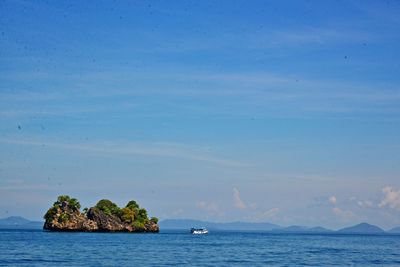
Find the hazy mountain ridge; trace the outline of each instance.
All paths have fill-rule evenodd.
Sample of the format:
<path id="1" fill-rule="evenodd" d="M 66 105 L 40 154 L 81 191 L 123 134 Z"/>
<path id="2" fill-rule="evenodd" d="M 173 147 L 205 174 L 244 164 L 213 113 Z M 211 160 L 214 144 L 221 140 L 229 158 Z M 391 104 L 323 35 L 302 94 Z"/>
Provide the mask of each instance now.
<path id="1" fill-rule="evenodd" d="M 20 216 L 12 216 L 1 219 L 0 220 L 0 228 L 9 228 L 28 229 L 38 229 L 43 227 L 43 222 L 29 220 Z"/>
<path id="2" fill-rule="evenodd" d="M 396 233 L 400 234 L 400 226 L 398 227 L 393 228 L 388 231 L 390 233 Z"/>
<path id="3" fill-rule="evenodd" d="M 275 224 L 267 223 L 263 223 L 237 222 L 219 223 L 204 221 L 188 219 L 167 219 L 169 220 L 164 220 L 160 222 L 160 227 L 167 229 L 189 229 L 192 227 L 206 227 L 210 229 L 223 230 L 264 230 L 266 231 L 280 228 L 280 226 Z"/>
<path id="4" fill-rule="evenodd" d="M 308 227 L 296 225 L 285 227 L 265 222 L 263 223 L 239 222 L 223 223 L 219 223 L 188 219 L 166 219 L 159 223 L 161 228 L 166 229 L 173 229 L 178 230 L 189 229 L 192 227 L 206 227 L 210 229 L 221 230 L 231 230 L 254 231 L 267 231 L 279 233 L 329 233 L 352 234 L 364 233 L 369 234 L 392 233 L 400 233 L 400 226 L 387 231 L 377 226 L 366 223 L 362 223 L 352 226 L 343 228 L 336 231 L 319 226 L 313 227 Z"/>
<path id="5" fill-rule="evenodd" d="M 316 227 L 311 227 L 299 226 L 296 225 L 292 226 L 279 228 L 274 230 L 274 232 L 284 232 L 303 233 L 325 233 L 332 232 L 334 231 L 323 227 L 318 226 Z"/>
<path id="6" fill-rule="evenodd" d="M 385 233 L 385 231 L 381 228 L 377 226 L 366 223 L 362 223 L 349 227 L 343 228 L 337 231 L 337 232 L 342 233 Z"/>
<path id="7" fill-rule="evenodd" d="M 377 226 L 366 223 L 362 223 L 352 226 L 343 228 L 336 231 L 319 226 L 315 227 L 308 227 L 296 225 L 285 227 L 266 222 L 255 223 L 249 222 L 242 222 L 238 221 L 236 222 L 220 223 L 197 220 L 189 219 L 167 219 L 159 222 L 160 228 L 164 229 L 179 230 L 186 230 L 195 227 L 205 227 L 211 230 L 244 231 L 265 231 L 277 233 L 326 233 L 355 234 L 400 234 L 400 226 L 386 231 Z M 43 226 L 43 222 L 29 220 L 20 216 L 11 216 L 9 217 L 0 219 L 0 228 L 5 229 L 5 228 L 12 229 L 41 229 Z"/>

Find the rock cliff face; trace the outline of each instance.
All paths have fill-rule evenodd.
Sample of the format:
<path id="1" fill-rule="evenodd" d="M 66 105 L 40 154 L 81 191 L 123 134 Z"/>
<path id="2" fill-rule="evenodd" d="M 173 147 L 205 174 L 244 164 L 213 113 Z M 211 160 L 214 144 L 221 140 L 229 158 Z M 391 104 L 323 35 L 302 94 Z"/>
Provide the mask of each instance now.
<path id="1" fill-rule="evenodd" d="M 68 205 L 68 202 L 64 201 L 57 206 L 56 205 L 51 208 L 48 213 L 52 213 L 47 217 L 43 228 L 47 230 L 60 231 L 95 231 L 99 229 L 98 225 L 94 221 L 90 220 L 82 213 L 78 210 L 73 208 Z"/>
<path id="2" fill-rule="evenodd" d="M 43 229 L 51 231 L 99 232 L 152 232 L 154 233 L 159 232 L 159 227 L 156 218 L 147 219 L 147 214 L 145 211 L 146 216 L 143 216 L 143 209 L 139 209 L 139 205 L 132 207 L 127 207 L 123 209 L 119 209 L 115 204 L 110 201 L 106 202 L 112 204 L 114 209 L 111 211 L 105 206 L 97 205 L 91 208 L 84 213 L 79 212 L 80 204 L 76 199 L 72 199 L 67 196 L 60 196 L 51 208 L 47 212 L 44 217 L 45 221 Z M 124 216 L 124 209 L 126 213 L 127 208 L 131 217 Z"/>
<path id="3" fill-rule="evenodd" d="M 93 221 L 101 231 L 122 231 L 126 230 L 128 231 L 132 231 L 132 227 L 129 226 L 123 223 L 119 217 L 112 215 L 108 215 L 96 208 L 90 208 L 87 214 L 87 216 L 88 220 Z"/>

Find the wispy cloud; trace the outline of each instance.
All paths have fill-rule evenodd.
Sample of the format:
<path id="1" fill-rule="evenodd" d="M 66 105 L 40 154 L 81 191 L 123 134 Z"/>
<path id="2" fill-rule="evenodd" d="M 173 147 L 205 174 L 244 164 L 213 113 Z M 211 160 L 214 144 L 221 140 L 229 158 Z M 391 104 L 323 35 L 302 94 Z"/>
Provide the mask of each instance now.
<path id="1" fill-rule="evenodd" d="M 307 46 L 312 46 L 346 44 L 365 42 L 372 38 L 369 34 L 364 32 L 324 27 L 297 27 L 274 29 L 269 29 L 268 27 L 258 28 L 252 27 L 252 29 L 240 32 L 241 39 L 237 38 L 238 34 L 236 31 L 214 32 L 209 32 L 206 36 L 214 41 L 212 42 L 204 42 L 204 36 L 194 36 L 182 43 L 177 43 L 171 42 L 167 43 L 153 38 L 148 38 L 148 35 L 142 34 L 143 38 L 147 38 L 151 42 L 157 42 L 160 44 L 152 50 L 159 52 L 173 52 L 216 51 L 231 49 L 239 49 L 244 52 L 258 50 Z M 147 47 L 142 47 L 137 51 L 144 52 L 148 51 Z"/>
<path id="2" fill-rule="evenodd" d="M 277 219 L 278 219 L 280 211 L 281 211 L 280 208 L 276 207 L 265 210 L 259 209 L 252 211 L 251 212 L 246 218 L 250 221 L 259 222 L 263 222 L 272 220 L 273 221 Z"/>
<path id="3" fill-rule="evenodd" d="M 334 196 L 329 197 L 328 200 L 329 203 L 332 208 L 331 209 L 332 213 L 341 221 L 347 222 L 345 221 L 351 221 L 358 217 L 356 215 L 356 214 L 350 210 L 344 209 L 337 206 L 338 202 L 336 196 L 332 195 Z"/>
<path id="4" fill-rule="evenodd" d="M 248 38 L 243 38 L 252 43 L 249 45 L 254 49 L 272 48 L 279 47 L 296 47 L 303 46 L 333 45 L 341 43 L 344 44 L 364 42 L 369 40 L 373 37 L 367 33 L 356 31 L 352 31 L 340 30 L 335 28 L 321 27 L 304 27 L 302 28 L 273 30 L 261 29 L 253 33 L 249 33 Z M 250 35 L 255 34 L 255 37 Z"/>
<path id="5" fill-rule="evenodd" d="M 357 200 L 357 205 L 364 208 L 370 208 L 374 207 L 374 203 L 372 201 L 368 200 L 359 200 L 358 202 Z"/>
<path id="6" fill-rule="evenodd" d="M 349 221 L 353 220 L 358 217 L 351 211 L 349 210 L 344 210 L 338 207 L 334 207 L 333 209 L 332 207 L 332 212 L 340 219 L 343 221 Z"/>
<path id="7" fill-rule="evenodd" d="M 275 218 L 278 213 L 280 210 L 279 208 L 275 207 L 276 208 L 272 208 L 263 212 L 262 216 L 266 219 Z"/>
<path id="8" fill-rule="evenodd" d="M 136 155 L 179 158 L 197 161 L 201 161 L 219 165 L 224 165 L 234 167 L 245 166 L 247 163 L 216 157 L 211 154 L 204 148 L 193 146 L 187 146 L 182 144 L 168 143 L 138 143 L 105 141 L 91 144 L 79 143 L 61 143 L 33 140 L 24 140 L 0 139 L 1 144 L 2 143 L 35 146 L 44 146 L 56 149 L 71 150 L 94 153 L 99 153 L 103 155 L 112 154 L 118 154 L 125 155 L 127 154 Z"/>
<path id="9" fill-rule="evenodd" d="M 142 116 L 155 111 L 147 107 L 153 106 L 155 99 L 166 97 L 170 99 L 186 99 L 175 104 L 175 110 L 184 110 L 188 114 L 241 115 L 250 113 L 262 116 L 266 114 L 278 114 L 285 116 L 305 116 L 335 114 L 343 116 L 349 114 L 354 114 L 359 117 L 363 114 L 399 114 L 400 90 L 392 84 L 382 83 L 367 84 L 362 82 L 339 80 L 329 80 L 307 79 L 294 74 L 283 74 L 268 72 L 222 72 L 218 73 L 194 72 L 178 69 L 174 72 L 140 73 L 127 70 L 107 71 L 100 73 L 87 73 L 83 75 L 68 74 L 62 79 L 74 81 L 74 86 L 66 84 L 62 90 L 41 90 L 29 92 L 25 90 L 0 91 L 0 98 L 3 103 L 0 116 L 15 117 L 28 116 L 33 113 L 42 116 L 52 116 L 57 115 L 101 112 L 106 110 L 117 111 L 124 110 L 123 101 L 137 97 L 144 97 L 141 102 L 130 102 L 146 109 L 139 109 Z M 114 105 L 104 106 L 105 99 Z M 168 113 L 167 106 L 158 106 Z M 49 77 L 59 75 L 49 73 Z M 98 81 L 106 81 L 106 86 Z M 19 79 L 18 74 L 15 79 Z"/>
<path id="10" fill-rule="evenodd" d="M 238 208 L 239 209 L 246 209 L 247 206 L 243 200 L 241 199 L 239 190 L 237 188 L 233 188 L 233 195 L 234 207 Z"/>
<path id="11" fill-rule="evenodd" d="M 209 212 L 216 212 L 218 211 L 218 207 L 216 203 L 212 202 L 203 201 L 199 201 L 196 203 L 196 207 L 201 208 L 199 209 L 205 210 Z"/>
<path id="12" fill-rule="evenodd" d="M 226 214 L 225 215 L 225 211 L 221 210 L 217 204 L 216 202 L 210 201 L 201 200 L 196 202 L 196 207 L 201 210 L 202 210 L 206 213 L 207 217 L 208 218 L 213 217 L 211 218 L 215 219 L 215 217 L 224 218 Z"/>

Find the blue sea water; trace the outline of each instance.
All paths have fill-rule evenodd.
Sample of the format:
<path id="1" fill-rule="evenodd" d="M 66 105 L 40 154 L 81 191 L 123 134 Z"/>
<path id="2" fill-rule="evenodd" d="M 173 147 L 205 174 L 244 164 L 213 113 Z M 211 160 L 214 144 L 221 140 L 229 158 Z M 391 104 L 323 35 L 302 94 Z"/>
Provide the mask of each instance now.
<path id="1" fill-rule="evenodd" d="M 39 230 L 0 230 L 0 266 L 400 266 L 400 235 L 361 235 L 315 234 L 277 234 L 258 232 L 212 232 L 208 235 L 191 235 L 187 232 L 165 231 L 158 234 L 98 233 L 66 233 L 46 232 Z"/>

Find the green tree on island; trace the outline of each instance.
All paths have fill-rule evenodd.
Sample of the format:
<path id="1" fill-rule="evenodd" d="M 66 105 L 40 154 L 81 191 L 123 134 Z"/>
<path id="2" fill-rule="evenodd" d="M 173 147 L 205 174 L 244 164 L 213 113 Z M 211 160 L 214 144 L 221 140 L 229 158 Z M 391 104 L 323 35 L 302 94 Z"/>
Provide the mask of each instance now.
<path id="1" fill-rule="evenodd" d="M 114 203 L 111 201 L 107 199 L 102 199 L 97 203 L 95 207 L 102 211 L 106 214 L 109 215 L 114 215 L 118 217 L 120 217 L 122 213 L 121 214 L 121 209 Z"/>
<path id="2" fill-rule="evenodd" d="M 61 206 L 63 202 L 67 203 L 68 206 L 73 209 L 78 210 L 81 208 L 80 202 L 75 198 L 72 198 L 67 195 L 62 195 L 58 197 L 56 202 L 54 202 L 53 206 Z"/>
<path id="3" fill-rule="evenodd" d="M 131 224 L 135 219 L 135 211 L 134 211 L 129 208 L 126 207 L 121 210 L 121 218 L 123 222 Z"/>

